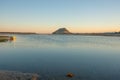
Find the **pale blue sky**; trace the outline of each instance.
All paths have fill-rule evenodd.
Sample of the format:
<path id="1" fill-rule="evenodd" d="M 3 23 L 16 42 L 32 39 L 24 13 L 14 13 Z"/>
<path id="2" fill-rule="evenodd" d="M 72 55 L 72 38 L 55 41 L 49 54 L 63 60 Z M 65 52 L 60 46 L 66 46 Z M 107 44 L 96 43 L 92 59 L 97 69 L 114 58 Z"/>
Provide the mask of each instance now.
<path id="1" fill-rule="evenodd" d="M 17 31 L 28 32 L 34 32 L 45 33 L 49 33 L 55 30 L 60 27 L 65 27 L 69 29 L 70 31 L 75 32 L 100 32 L 115 31 L 119 31 L 120 29 L 120 0 L 0 0 L 0 31 L 12 31 L 19 32 Z"/>

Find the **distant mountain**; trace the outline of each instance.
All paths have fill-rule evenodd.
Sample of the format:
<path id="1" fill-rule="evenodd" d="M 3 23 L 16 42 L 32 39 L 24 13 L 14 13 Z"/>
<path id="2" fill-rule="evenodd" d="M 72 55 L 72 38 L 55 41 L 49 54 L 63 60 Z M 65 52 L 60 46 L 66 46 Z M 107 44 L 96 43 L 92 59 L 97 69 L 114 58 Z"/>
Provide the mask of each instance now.
<path id="1" fill-rule="evenodd" d="M 73 34 L 65 28 L 59 28 L 59 29 L 52 33 L 53 34 Z"/>

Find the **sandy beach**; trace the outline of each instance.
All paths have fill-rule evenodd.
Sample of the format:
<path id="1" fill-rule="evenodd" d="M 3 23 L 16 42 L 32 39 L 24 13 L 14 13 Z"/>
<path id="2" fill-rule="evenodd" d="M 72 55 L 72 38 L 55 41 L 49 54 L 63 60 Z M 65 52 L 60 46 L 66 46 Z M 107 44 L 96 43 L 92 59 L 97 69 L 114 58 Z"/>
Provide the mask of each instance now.
<path id="1" fill-rule="evenodd" d="M 6 71 L 0 70 L 0 80 L 39 80 L 39 75 L 38 74 L 30 73 L 26 73 L 14 71 Z"/>

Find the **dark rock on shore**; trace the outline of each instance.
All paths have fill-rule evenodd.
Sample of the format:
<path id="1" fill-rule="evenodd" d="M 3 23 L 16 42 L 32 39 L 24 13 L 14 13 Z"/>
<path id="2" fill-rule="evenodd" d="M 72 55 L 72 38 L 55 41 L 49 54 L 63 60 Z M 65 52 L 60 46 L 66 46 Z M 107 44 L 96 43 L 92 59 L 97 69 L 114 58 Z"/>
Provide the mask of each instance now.
<path id="1" fill-rule="evenodd" d="M 12 41 L 16 40 L 16 37 L 14 36 L 0 36 L 0 42 Z"/>
<path id="2" fill-rule="evenodd" d="M 67 73 L 66 77 L 72 78 L 73 76 L 74 78 L 74 74 L 72 73 Z"/>

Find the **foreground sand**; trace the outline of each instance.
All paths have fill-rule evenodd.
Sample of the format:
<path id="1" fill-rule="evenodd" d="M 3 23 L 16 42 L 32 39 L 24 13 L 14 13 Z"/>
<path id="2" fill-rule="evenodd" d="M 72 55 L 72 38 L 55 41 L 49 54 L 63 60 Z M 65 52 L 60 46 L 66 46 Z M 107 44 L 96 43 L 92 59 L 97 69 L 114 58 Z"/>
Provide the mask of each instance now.
<path id="1" fill-rule="evenodd" d="M 72 78 L 66 77 L 66 74 L 61 75 L 57 76 L 53 75 L 54 76 L 48 75 L 50 74 L 39 75 L 35 73 L 26 73 L 14 71 L 6 71 L 0 70 L 0 80 L 85 80 L 80 78 L 81 77 L 74 77 Z M 89 78 L 89 80 L 90 80 L 90 79 Z"/>
<path id="2" fill-rule="evenodd" d="M 38 74 L 30 73 L 25 73 L 13 71 L 0 71 L 0 80 L 39 80 L 39 75 Z"/>

